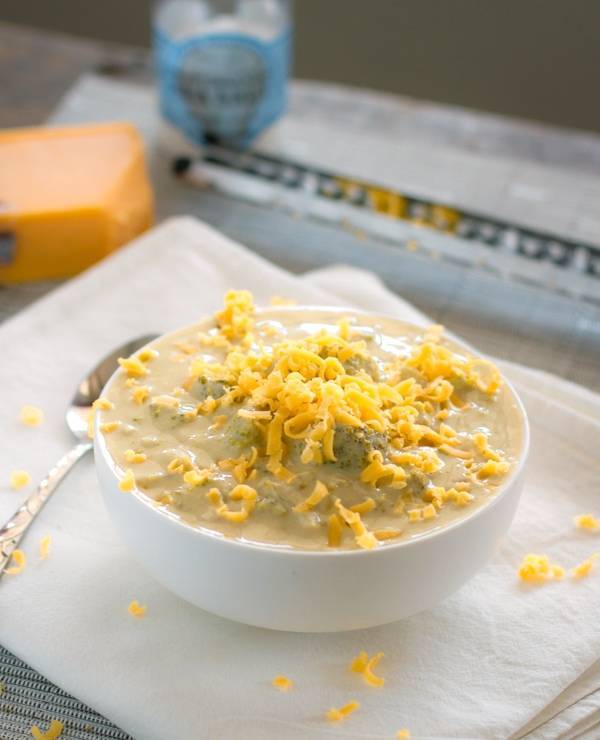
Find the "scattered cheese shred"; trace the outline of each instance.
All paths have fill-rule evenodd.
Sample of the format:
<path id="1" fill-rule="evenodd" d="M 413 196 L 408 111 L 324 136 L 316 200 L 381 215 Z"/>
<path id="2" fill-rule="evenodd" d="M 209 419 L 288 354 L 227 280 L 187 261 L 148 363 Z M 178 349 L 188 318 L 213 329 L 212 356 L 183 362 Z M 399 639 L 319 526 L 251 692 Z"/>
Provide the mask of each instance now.
<path id="1" fill-rule="evenodd" d="M 578 579 L 586 577 L 591 571 L 594 566 L 596 560 L 600 557 L 600 553 L 595 553 L 571 569 L 571 573 L 572 577 Z"/>
<path id="2" fill-rule="evenodd" d="M 42 424 L 44 419 L 43 411 L 38 407 L 31 405 L 24 405 L 21 409 L 19 416 L 19 420 L 26 426 L 38 426 Z"/>
<path id="3" fill-rule="evenodd" d="M 134 490 L 136 483 L 134 474 L 132 470 L 128 469 L 123 477 L 119 483 L 119 489 L 123 492 L 130 492 Z"/>
<path id="4" fill-rule="evenodd" d="M 147 456 L 145 453 L 137 452 L 132 449 L 127 449 L 124 454 L 125 459 L 127 463 L 134 464 L 141 464 L 147 460 Z"/>
<path id="5" fill-rule="evenodd" d="M 365 651 L 361 651 L 352 661 L 350 665 L 350 670 L 359 673 L 363 673 L 367 665 L 369 660 L 368 655 Z"/>
<path id="6" fill-rule="evenodd" d="M 130 357 L 128 358 L 118 358 L 118 362 L 122 369 L 127 373 L 128 377 L 133 377 L 135 378 L 144 376 L 148 374 L 148 370 L 141 360 L 135 357 Z"/>
<path id="7" fill-rule="evenodd" d="M 147 611 L 147 607 L 140 604 L 137 600 L 132 600 L 128 606 L 128 611 L 131 616 L 138 618 L 144 617 Z"/>
<path id="8" fill-rule="evenodd" d="M 36 725 L 32 726 L 30 731 L 35 740 L 57 740 L 61 735 L 65 725 L 60 721 L 54 718 L 50 724 L 48 730 L 42 732 Z"/>
<path id="9" fill-rule="evenodd" d="M 422 517 L 422 509 L 412 509 L 407 511 L 408 519 L 410 522 L 414 522 L 421 521 Z"/>
<path id="10" fill-rule="evenodd" d="M 331 514 L 328 519 L 328 547 L 338 547 L 341 542 L 343 527 L 343 523 L 339 516 L 335 514 Z"/>
<path id="11" fill-rule="evenodd" d="M 24 552 L 20 549 L 15 549 L 12 553 L 11 557 L 11 561 L 16 565 L 5 568 L 4 573 L 11 575 L 16 575 L 21 573 L 25 569 L 27 560 Z"/>
<path id="12" fill-rule="evenodd" d="M 532 553 L 525 555 L 522 563 L 518 571 L 519 576 L 524 582 L 539 584 L 552 580 L 557 580 L 562 578 L 565 573 L 564 569 L 560 566 L 551 564 L 547 556 Z"/>
<path id="13" fill-rule="evenodd" d="M 378 546 L 379 542 L 371 532 L 367 528 L 363 522 L 359 513 L 351 511 L 342 505 L 340 499 L 336 499 L 335 504 L 341 517 L 351 528 L 355 536 L 356 543 L 363 549 L 372 549 Z"/>
<path id="14" fill-rule="evenodd" d="M 195 469 L 184 472 L 183 476 L 184 482 L 192 488 L 198 486 L 203 485 L 209 481 L 211 474 L 211 470 L 207 469 L 197 470 L 199 469 Z"/>
<path id="15" fill-rule="evenodd" d="M 114 408 L 114 404 L 108 399 L 103 397 L 100 397 L 91 404 L 94 409 L 105 410 L 111 410 Z"/>
<path id="16" fill-rule="evenodd" d="M 587 514 L 582 514 L 574 517 L 574 524 L 579 528 L 588 530 L 593 531 L 600 529 L 600 517 L 595 517 L 593 514 L 589 513 Z"/>
<path id="17" fill-rule="evenodd" d="M 30 475 L 27 471 L 23 470 L 16 470 L 11 472 L 9 480 L 10 486 L 14 490 L 18 490 L 22 488 L 28 484 L 31 479 Z"/>
<path id="18" fill-rule="evenodd" d="M 371 686 L 379 688 L 385 684 L 385 679 L 374 674 L 374 670 L 383 656 L 385 654 L 381 652 L 373 656 L 369 661 L 362 674 L 365 681 Z"/>
<path id="19" fill-rule="evenodd" d="M 150 388 L 146 385 L 137 385 L 132 388 L 131 395 L 132 398 L 136 404 L 141 405 L 149 398 L 150 392 Z"/>
<path id="20" fill-rule="evenodd" d="M 254 310 L 252 294 L 246 290 L 230 290 L 225 294 L 224 301 L 224 309 L 216 314 L 215 316 L 222 335 L 228 339 L 240 339 L 245 337 L 253 326 L 253 321 L 252 317 Z"/>
<path id="21" fill-rule="evenodd" d="M 401 530 L 386 529 L 384 530 L 377 530 L 373 531 L 374 536 L 380 541 L 385 541 L 391 539 L 397 538 L 397 537 L 401 536 L 402 532 Z"/>
<path id="22" fill-rule="evenodd" d="M 107 422 L 100 425 L 100 430 L 104 433 L 111 433 L 115 431 L 120 427 L 121 423 L 120 421 L 110 421 L 112 422 Z"/>
<path id="23" fill-rule="evenodd" d="M 142 350 L 138 352 L 137 359 L 144 363 L 149 362 L 155 359 L 159 356 L 159 352 L 154 349 L 147 348 Z"/>
<path id="24" fill-rule="evenodd" d="M 493 460 L 489 460 L 479 468 L 476 473 L 476 477 L 480 479 L 486 479 L 494 476 L 498 476 L 506 474 L 510 468 L 510 463 L 503 461 L 498 462 Z"/>
<path id="25" fill-rule="evenodd" d="M 306 512 L 312 509 L 328 496 L 329 492 L 327 488 L 322 482 L 317 480 L 311 494 L 306 499 L 292 508 L 296 512 Z"/>
<path id="26" fill-rule="evenodd" d="M 294 683 L 292 680 L 282 675 L 277 675 L 272 681 L 272 685 L 276 688 L 282 691 L 287 691 L 293 687 Z"/>
<path id="27" fill-rule="evenodd" d="M 373 510 L 376 506 L 376 502 L 371 497 L 367 497 L 366 499 L 361 502 L 350 507 L 350 511 L 357 512 L 363 514 L 367 513 Z"/>
<path id="28" fill-rule="evenodd" d="M 422 508 L 422 518 L 425 520 L 433 518 L 437 516 L 437 511 L 434 505 L 431 503 Z"/>
<path id="29" fill-rule="evenodd" d="M 39 554 L 40 560 L 45 560 L 48 556 L 50 554 L 50 550 L 52 542 L 50 535 L 46 535 L 41 539 L 39 547 Z"/>
<path id="30" fill-rule="evenodd" d="M 326 717 L 329 721 L 336 722 L 344 719 L 359 708 L 360 706 L 359 702 L 355 701 L 350 701 L 345 705 L 339 708 L 332 708 L 326 712 Z"/>
<path id="31" fill-rule="evenodd" d="M 230 499 L 234 501 L 241 501 L 241 509 L 237 510 L 230 510 L 223 501 L 221 492 L 216 488 L 212 488 L 206 493 L 207 498 L 215 508 L 218 516 L 232 523 L 243 523 L 250 515 L 256 506 L 257 493 L 255 489 L 245 484 L 238 484 L 232 490 L 229 495 Z"/>
<path id="32" fill-rule="evenodd" d="M 373 672 L 384 654 L 383 652 L 377 653 L 371 659 L 365 651 L 361 651 L 352 661 L 350 665 L 350 669 L 355 672 L 362 674 L 364 680 L 368 684 L 374 687 L 382 687 L 385 682 L 384 678 L 378 676 Z"/>
<path id="33" fill-rule="evenodd" d="M 174 458 L 168 463 L 167 468 L 168 471 L 174 473 L 179 473 L 184 474 L 185 472 L 193 470 L 194 466 L 190 459 L 186 456 L 183 456 Z"/>

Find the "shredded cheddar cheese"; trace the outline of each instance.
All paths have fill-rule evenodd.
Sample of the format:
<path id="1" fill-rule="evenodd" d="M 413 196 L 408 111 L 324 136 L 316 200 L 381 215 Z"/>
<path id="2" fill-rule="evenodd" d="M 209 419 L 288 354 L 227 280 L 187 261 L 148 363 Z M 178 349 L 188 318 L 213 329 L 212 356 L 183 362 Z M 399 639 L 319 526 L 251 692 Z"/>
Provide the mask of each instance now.
<path id="1" fill-rule="evenodd" d="M 134 474 L 132 470 L 128 469 L 125 474 L 121 479 L 119 483 L 119 489 L 123 492 L 130 492 L 134 490 L 136 483 Z"/>
<path id="2" fill-rule="evenodd" d="M 21 409 L 19 416 L 21 423 L 25 425 L 34 427 L 42 424 L 44 419 L 43 411 L 38 407 L 31 405 L 24 405 Z"/>
<path id="3" fill-rule="evenodd" d="M 365 514 L 373 510 L 376 506 L 376 502 L 370 496 L 361 502 L 350 507 L 351 511 L 360 513 L 361 514 Z"/>
<path id="4" fill-rule="evenodd" d="M 433 504 L 427 504 L 421 511 L 423 520 L 425 520 L 433 518 L 437 516 L 437 510 Z"/>
<path id="5" fill-rule="evenodd" d="M 100 397 L 91 404 L 94 409 L 105 410 L 111 410 L 114 408 L 114 404 L 108 399 L 103 397 Z"/>
<path id="6" fill-rule="evenodd" d="M 328 547 L 338 547 L 341 543 L 343 527 L 343 523 L 339 516 L 335 514 L 331 514 L 328 519 Z"/>
<path id="7" fill-rule="evenodd" d="M 374 670 L 383 656 L 384 655 L 381 651 L 372 657 L 367 664 L 362 674 L 365 681 L 371 686 L 381 688 L 385 683 L 385 678 L 375 675 Z"/>
<path id="8" fill-rule="evenodd" d="M 293 687 L 294 683 L 292 680 L 282 675 L 277 675 L 272 681 L 273 686 L 281 691 L 287 691 Z"/>
<path id="9" fill-rule="evenodd" d="M 381 688 L 385 683 L 385 678 L 375 675 L 374 670 L 385 653 L 380 652 L 370 658 L 365 651 L 361 651 L 352 661 L 349 668 L 354 672 L 360 673 L 363 677 L 364 681 L 371 686 Z"/>
<path id="10" fill-rule="evenodd" d="M 31 479 L 30 475 L 27 471 L 23 470 L 16 470 L 11 472 L 9 480 L 10 485 L 13 490 L 19 490 L 25 486 L 29 483 Z"/>
<path id="11" fill-rule="evenodd" d="M 366 668 L 369 661 L 368 655 L 365 651 L 361 651 L 352 661 L 350 665 L 350 670 L 354 672 L 363 673 Z"/>
<path id="12" fill-rule="evenodd" d="M 132 464 L 141 464 L 147 460 L 147 456 L 145 453 L 137 452 L 132 449 L 127 449 L 124 454 L 125 462 Z"/>
<path id="13" fill-rule="evenodd" d="M 207 493 L 207 499 L 215 508 L 217 515 L 230 522 L 235 523 L 241 523 L 246 520 L 255 508 L 257 493 L 255 489 L 245 484 L 237 484 L 230 493 L 229 498 L 233 501 L 241 501 L 241 508 L 238 510 L 229 509 L 227 505 L 223 500 L 221 492 L 216 488 L 211 488 Z"/>
<path id="14" fill-rule="evenodd" d="M 20 549 L 14 549 L 11 555 L 11 561 L 16 565 L 5 568 L 4 573 L 11 575 L 18 575 L 25 569 L 27 561 L 25 553 Z"/>
<path id="15" fill-rule="evenodd" d="M 137 385 L 132 387 L 131 396 L 135 403 L 141 405 L 149 398 L 150 392 L 150 388 L 146 385 Z"/>
<path id="16" fill-rule="evenodd" d="M 326 717 L 329 721 L 336 722 L 343 720 L 360 707 L 359 702 L 355 701 L 350 701 L 345 705 L 339 708 L 332 708 L 326 712 Z"/>
<path id="17" fill-rule="evenodd" d="M 183 477 L 185 483 L 192 488 L 203 485 L 209 481 L 212 473 L 211 469 L 192 469 L 184 472 Z"/>
<path id="18" fill-rule="evenodd" d="M 338 510 L 339 514 L 345 523 L 349 525 L 355 536 L 356 543 L 363 549 L 372 549 L 377 547 L 379 543 L 375 537 L 366 527 L 362 521 L 361 516 L 358 512 L 353 512 L 342 505 L 341 500 L 336 498 L 335 505 Z"/>
<path id="19" fill-rule="evenodd" d="M 138 618 L 144 617 L 147 611 L 147 607 L 139 604 L 138 600 L 132 600 L 128 606 L 128 611 L 131 616 Z"/>
<path id="20" fill-rule="evenodd" d="M 118 362 L 121 367 L 127 374 L 131 379 L 131 377 L 135 378 L 142 377 L 148 374 L 148 369 L 139 358 L 133 357 L 127 358 L 118 358 Z"/>
<path id="21" fill-rule="evenodd" d="M 222 334 L 226 339 L 242 338 L 247 334 L 253 323 L 251 317 L 254 309 L 252 296 L 250 292 L 245 290 L 236 291 L 232 290 L 226 293 L 224 301 L 225 305 L 224 309 L 216 314 L 216 319 Z"/>
<path id="22" fill-rule="evenodd" d="M 377 540 L 381 541 L 385 541 L 391 539 L 401 536 L 402 532 L 401 530 L 393 529 L 387 529 L 383 530 L 378 530 L 372 531 Z"/>
<path id="23" fill-rule="evenodd" d="M 167 471 L 174 473 L 179 473 L 183 475 L 185 472 L 193 470 L 194 468 L 192 461 L 186 456 L 180 456 L 172 459 L 167 466 Z"/>
<path id="24" fill-rule="evenodd" d="M 121 425 L 121 421 L 110 421 L 112 422 L 107 422 L 100 425 L 100 430 L 104 433 L 111 433 L 117 430 Z"/>
<path id="25" fill-rule="evenodd" d="M 586 514 L 582 514 L 574 517 L 574 524 L 579 528 L 592 531 L 600 530 L 600 517 L 595 517 L 593 514 L 590 513 Z"/>
<path id="26" fill-rule="evenodd" d="M 571 574 L 573 578 L 578 579 L 586 577 L 591 571 L 594 566 L 596 560 L 600 557 L 600 553 L 595 553 L 571 569 Z"/>
<path id="27" fill-rule="evenodd" d="M 151 349 L 147 349 L 143 349 L 138 352 L 137 359 L 141 362 L 146 363 L 151 361 L 159 356 L 158 350 Z"/>
<path id="28" fill-rule="evenodd" d="M 523 581 L 534 584 L 540 584 L 552 580 L 558 580 L 564 577 L 565 571 L 561 566 L 551 564 L 547 556 L 530 553 L 525 556 L 521 565 L 518 571 L 518 575 Z"/>
<path id="29" fill-rule="evenodd" d="M 51 721 L 48 729 L 44 732 L 40 730 L 38 726 L 33 725 L 30 730 L 32 735 L 35 740 L 58 740 L 62 733 L 65 725 L 60 721 L 55 719 Z"/>
<path id="30" fill-rule="evenodd" d="M 45 560 L 49 555 L 52 541 L 50 535 L 46 535 L 41 539 L 39 547 L 39 556 L 40 560 Z"/>
<path id="31" fill-rule="evenodd" d="M 475 474 L 478 479 L 486 479 L 491 477 L 504 475 L 510 468 L 510 463 L 501 461 L 499 462 L 493 460 L 489 460 L 479 468 Z"/>
<path id="32" fill-rule="evenodd" d="M 409 522 L 414 522 L 421 521 L 422 517 L 422 509 L 412 509 L 407 511 L 408 518 Z"/>
<path id="33" fill-rule="evenodd" d="M 294 507 L 294 511 L 299 512 L 305 512 L 312 509 L 328 496 L 329 492 L 326 486 L 321 481 L 317 481 L 312 492 L 308 498 Z"/>

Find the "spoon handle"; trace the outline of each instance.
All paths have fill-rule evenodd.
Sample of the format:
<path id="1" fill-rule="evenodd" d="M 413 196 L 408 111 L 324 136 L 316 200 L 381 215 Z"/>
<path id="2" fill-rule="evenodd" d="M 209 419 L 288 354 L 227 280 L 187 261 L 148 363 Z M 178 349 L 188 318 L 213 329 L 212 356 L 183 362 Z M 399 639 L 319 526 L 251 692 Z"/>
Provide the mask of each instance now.
<path id="1" fill-rule="evenodd" d="M 0 577 L 11 559 L 13 552 L 17 547 L 24 534 L 38 513 L 61 481 L 68 473 L 77 461 L 93 447 L 91 441 L 79 443 L 63 456 L 40 483 L 38 487 L 15 512 L 12 516 L 0 529 Z"/>

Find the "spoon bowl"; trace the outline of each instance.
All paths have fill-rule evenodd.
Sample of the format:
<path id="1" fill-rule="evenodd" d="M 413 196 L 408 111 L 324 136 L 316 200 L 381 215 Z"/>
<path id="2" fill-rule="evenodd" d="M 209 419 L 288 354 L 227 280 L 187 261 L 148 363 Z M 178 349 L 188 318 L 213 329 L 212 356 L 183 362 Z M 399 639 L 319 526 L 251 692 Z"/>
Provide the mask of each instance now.
<path id="1" fill-rule="evenodd" d="M 79 384 L 66 414 L 66 423 L 73 435 L 80 441 L 89 441 L 90 447 L 92 443 L 88 436 L 88 420 L 92 407 L 93 402 L 98 399 L 105 385 L 118 366 L 118 358 L 127 357 L 157 337 L 157 334 L 149 334 L 129 341 L 116 349 L 101 360 Z"/>
<path id="2" fill-rule="evenodd" d="M 23 536 L 43 506 L 62 480 L 81 457 L 92 449 L 93 444 L 88 435 L 88 421 L 94 402 L 100 395 L 105 384 L 117 368 L 119 357 L 128 356 L 155 338 L 158 335 L 147 335 L 127 342 L 102 359 L 78 385 L 71 403 L 66 412 L 66 423 L 77 440 L 77 444 L 59 460 L 35 490 L 14 513 L 11 517 L 0 529 L 0 577 L 5 570 Z"/>

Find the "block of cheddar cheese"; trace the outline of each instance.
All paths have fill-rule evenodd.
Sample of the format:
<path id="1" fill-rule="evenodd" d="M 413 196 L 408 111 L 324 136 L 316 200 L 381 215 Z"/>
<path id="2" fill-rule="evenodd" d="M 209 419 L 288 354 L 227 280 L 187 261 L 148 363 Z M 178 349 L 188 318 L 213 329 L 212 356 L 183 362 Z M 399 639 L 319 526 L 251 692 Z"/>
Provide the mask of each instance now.
<path id="1" fill-rule="evenodd" d="M 66 277 L 81 271 L 147 229 L 153 221 L 153 196 L 147 173 L 142 140 L 136 129 L 127 122 L 66 127 L 43 127 L 0 131 L 0 283 Z"/>

